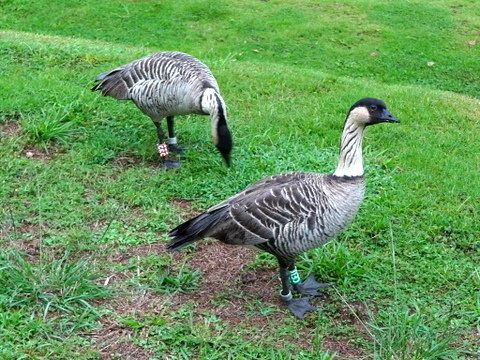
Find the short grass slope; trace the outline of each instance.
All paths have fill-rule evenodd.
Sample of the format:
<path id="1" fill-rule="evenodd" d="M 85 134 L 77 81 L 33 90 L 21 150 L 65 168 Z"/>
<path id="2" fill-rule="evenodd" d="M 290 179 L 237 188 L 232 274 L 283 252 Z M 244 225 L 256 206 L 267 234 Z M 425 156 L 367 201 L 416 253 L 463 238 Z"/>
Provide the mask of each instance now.
<path id="1" fill-rule="evenodd" d="M 480 5 L 475 1 L 436 0 L 428 2 L 352 1 L 161 1 L 85 1 L 81 3 L 12 0 L 0 2 L 0 248 L 0 358 L 5 359 L 239 359 L 474 359 L 478 354 L 480 263 L 479 99 Z M 382 97 L 402 123 L 397 126 L 377 126 L 367 131 L 364 150 L 368 195 L 355 222 L 343 235 L 323 248 L 311 251 L 298 262 L 303 276 L 313 271 L 319 279 L 334 284 L 318 302 L 319 310 L 300 323 L 283 309 L 277 295 L 279 284 L 275 262 L 269 255 L 207 242 L 173 256 L 165 252 L 166 231 L 181 221 L 267 175 L 296 170 L 326 172 L 334 170 L 344 117 L 349 105 L 363 96 Z M 188 149 L 181 171 L 161 172 L 158 167 L 153 124 L 131 104 L 100 97 L 89 90 L 96 74 L 158 50 L 175 50 L 189 52 L 207 63 L 217 77 L 227 103 L 235 144 L 232 169 L 225 169 L 209 138 L 209 119 L 195 115 L 178 119 L 178 138 Z"/>

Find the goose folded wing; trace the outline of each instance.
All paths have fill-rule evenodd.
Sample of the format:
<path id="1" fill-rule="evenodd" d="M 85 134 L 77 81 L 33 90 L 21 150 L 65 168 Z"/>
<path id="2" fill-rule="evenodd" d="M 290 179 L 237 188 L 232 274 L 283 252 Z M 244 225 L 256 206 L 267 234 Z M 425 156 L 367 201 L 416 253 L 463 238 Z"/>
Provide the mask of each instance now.
<path id="1" fill-rule="evenodd" d="M 251 198 L 249 197 L 254 196 L 258 193 L 262 196 L 261 194 L 274 188 L 280 186 L 285 186 L 292 182 L 294 183 L 302 180 L 311 175 L 312 174 L 306 173 L 302 173 L 296 172 L 270 176 L 259 181 L 251 185 L 241 192 L 210 208 L 208 211 L 211 211 L 225 206 L 234 204 L 242 199 Z"/>
<path id="2" fill-rule="evenodd" d="M 232 200 L 230 206 L 229 211 L 231 219 L 237 223 L 237 225 L 251 233 L 265 242 L 275 238 L 288 224 L 295 223 L 301 223 L 306 221 L 315 214 L 316 209 L 310 198 L 306 195 L 305 188 L 306 184 L 299 183 L 298 181 L 291 181 L 286 184 L 283 184 L 271 187 L 262 191 L 258 190 Z"/>

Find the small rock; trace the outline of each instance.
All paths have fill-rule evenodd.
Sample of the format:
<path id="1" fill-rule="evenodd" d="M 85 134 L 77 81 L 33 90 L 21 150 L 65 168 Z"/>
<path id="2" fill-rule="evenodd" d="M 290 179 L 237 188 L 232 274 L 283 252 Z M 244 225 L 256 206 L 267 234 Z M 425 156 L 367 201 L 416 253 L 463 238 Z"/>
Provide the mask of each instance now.
<path id="1" fill-rule="evenodd" d="M 476 40 L 469 40 L 468 42 L 467 40 L 467 44 L 470 46 L 475 46 L 477 44 Z"/>
<path id="2" fill-rule="evenodd" d="M 34 152 L 30 151 L 27 151 L 26 154 L 27 157 L 32 158 L 34 156 Z"/>
<path id="3" fill-rule="evenodd" d="M 427 64 L 427 66 L 432 67 L 435 65 L 435 62 L 431 61 L 428 61 Z"/>

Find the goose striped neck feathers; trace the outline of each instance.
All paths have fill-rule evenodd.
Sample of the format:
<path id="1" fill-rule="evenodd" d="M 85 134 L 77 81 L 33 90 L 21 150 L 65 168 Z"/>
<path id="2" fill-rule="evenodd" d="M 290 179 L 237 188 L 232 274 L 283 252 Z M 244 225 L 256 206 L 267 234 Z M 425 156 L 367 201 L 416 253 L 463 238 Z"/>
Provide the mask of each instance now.
<path id="1" fill-rule="evenodd" d="M 201 106 L 202 110 L 209 114 L 212 119 L 212 124 L 211 132 L 213 141 L 218 150 L 221 154 L 227 166 L 231 166 L 231 160 L 230 156 L 233 145 L 232 137 L 229 129 L 227 125 L 226 105 L 218 92 L 212 88 L 208 88 L 204 90 L 201 99 Z"/>
<path id="2" fill-rule="evenodd" d="M 356 177 L 363 176 L 364 172 L 363 164 L 362 143 L 364 130 L 366 126 L 372 125 L 384 122 L 394 122 L 398 124 L 399 120 L 389 112 L 385 103 L 381 100 L 373 98 L 365 98 L 356 102 L 350 109 L 346 119 L 344 128 L 341 139 L 340 153 L 338 165 L 333 175 L 340 177 Z"/>

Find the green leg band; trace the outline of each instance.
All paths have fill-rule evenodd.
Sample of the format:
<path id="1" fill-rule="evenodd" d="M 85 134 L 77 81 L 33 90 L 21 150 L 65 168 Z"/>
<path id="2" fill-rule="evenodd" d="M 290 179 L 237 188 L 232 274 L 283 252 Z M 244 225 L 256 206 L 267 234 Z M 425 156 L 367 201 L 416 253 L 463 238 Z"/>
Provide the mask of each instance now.
<path id="1" fill-rule="evenodd" d="M 294 285 L 300 283 L 301 279 L 299 274 L 296 268 L 296 266 L 293 270 L 289 271 L 290 279 L 291 284 Z"/>

